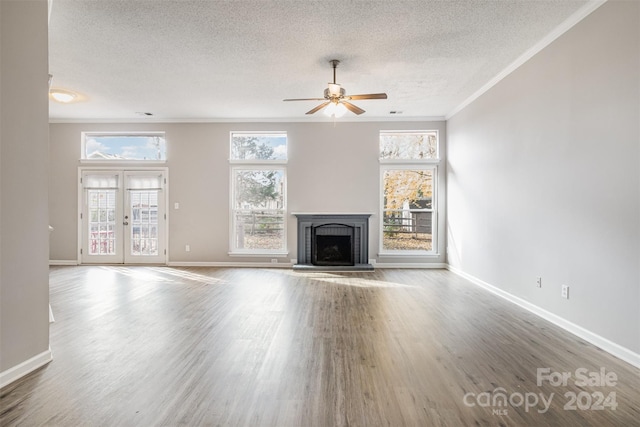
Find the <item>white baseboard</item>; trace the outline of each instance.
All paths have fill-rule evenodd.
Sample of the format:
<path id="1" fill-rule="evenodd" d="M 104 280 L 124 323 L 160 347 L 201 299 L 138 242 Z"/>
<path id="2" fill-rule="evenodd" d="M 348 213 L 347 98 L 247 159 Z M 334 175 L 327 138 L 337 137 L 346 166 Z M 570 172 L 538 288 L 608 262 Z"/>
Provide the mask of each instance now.
<path id="1" fill-rule="evenodd" d="M 180 261 L 167 263 L 167 266 L 172 267 L 216 267 L 239 268 L 243 267 L 254 268 L 292 268 L 296 261 L 294 258 L 293 262 L 272 263 L 270 262 L 178 262 Z M 443 269 L 447 268 L 447 263 L 382 263 L 378 262 L 372 264 L 376 268 L 404 268 L 408 269 L 412 268 L 421 269 Z"/>
<path id="2" fill-rule="evenodd" d="M 237 267 L 260 268 L 291 268 L 297 263 L 297 259 L 291 259 L 290 262 L 279 262 L 275 263 L 269 262 L 197 262 L 175 261 L 169 261 L 166 265 L 172 267 L 223 267 L 232 268 Z M 409 269 L 413 268 L 420 269 L 443 269 L 447 268 L 447 263 L 381 263 L 371 259 L 370 262 L 376 268 L 405 268 Z M 55 266 L 75 266 L 80 264 L 75 260 L 50 260 L 48 265 Z"/>
<path id="3" fill-rule="evenodd" d="M 49 260 L 49 265 L 52 266 L 74 266 L 78 265 L 78 261 L 76 260 Z"/>
<path id="4" fill-rule="evenodd" d="M 176 261 L 178 262 L 168 262 L 166 266 L 173 267 L 213 267 L 240 268 L 244 267 L 249 268 L 292 268 L 293 264 L 289 262 L 280 262 L 276 263 L 266 262 L 182 262 Z"/>
<path id="5" fill-rule="evenodd" d="M 481 280 L 457 268 L 447 265 L 446 268 L 456 274 L 508 301 L 515 304 L 540 317 L 589 342 L 607 352 L 640 369 L 640 354 L 636 353 L 629 349 L 613 342 L 542 308 L 509 293 L 499 288 Z"/>
<path id="6" fill-rule="evenodd" d="M 7 370 L 0 373 L 0 389 L 10 384 L 28 374 L 50 362 L 53 360 L 51 348 Z"/>
<path id="7" fill-rule="evenodd" d="M 447 264 L 443 263 L 386 263 L 376 262 L 373 267 L 377 269 L 380 268 L 387 268 L 410 269 L 414 268 L 417 269 L 442 269 L 447 268 Z"/>

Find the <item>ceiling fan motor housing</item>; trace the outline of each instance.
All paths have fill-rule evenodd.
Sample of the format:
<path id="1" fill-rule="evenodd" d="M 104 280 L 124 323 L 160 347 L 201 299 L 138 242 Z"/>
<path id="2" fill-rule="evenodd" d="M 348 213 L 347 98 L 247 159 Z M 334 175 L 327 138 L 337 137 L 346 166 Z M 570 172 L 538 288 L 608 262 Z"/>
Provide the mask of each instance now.
<path id="1" fill-rule="evenodd" d="M 328 100 L 335 101 L 342 99 L 345 95 L 345 89 L 336 84 L 329 83 L 329 87 L 324 90 L 324 98 Z"/>

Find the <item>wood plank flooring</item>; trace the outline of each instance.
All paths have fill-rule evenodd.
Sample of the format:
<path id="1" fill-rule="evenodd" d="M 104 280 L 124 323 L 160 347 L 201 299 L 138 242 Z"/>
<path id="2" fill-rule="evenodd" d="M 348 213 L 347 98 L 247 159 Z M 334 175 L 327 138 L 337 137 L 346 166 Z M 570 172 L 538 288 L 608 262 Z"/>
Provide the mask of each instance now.
<path id="1" fill-rule="evenodd" d="M 531 426 L 640 426 L 640 371 L 574 336 L 444 270 L 380 270 L 364 273 L 321 273 L 268 269 L 79 266 L 51 268 L 51 303 L 56 321 L 50 328 L 54 362 L 1 390 L 0 426 Z M 590 373 L 605 371 L 617 375 L 615 386 L 581 385 L 574 374 L 581 368 Z M 537 384 L 537 368 L 572 374 L 566 385 Z M 571 407 L 571 395 L 578 397 Z"/>

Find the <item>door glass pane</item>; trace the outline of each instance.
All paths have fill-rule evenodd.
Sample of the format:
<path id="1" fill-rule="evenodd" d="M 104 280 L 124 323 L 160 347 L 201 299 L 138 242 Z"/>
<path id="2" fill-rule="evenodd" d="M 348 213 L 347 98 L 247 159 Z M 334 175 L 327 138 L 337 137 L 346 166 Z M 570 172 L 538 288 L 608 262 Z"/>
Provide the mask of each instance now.
<path id="1" fill-rule="evenodd" d="M 129 190 L 130 210 L 129 217 L 130 239 L 130 254 L 141 256 L 158 256 L 158 235 L 156 231 L 158 226 L 158 190 Z"/>
<path id="2" fill-rule="evenodd" d="M 93 189 L 88 189 L 88 205 L 89 216 L 88 220 L 89 240 L 89 246 L 88 250 L 90 255 L 115 255 L 115 246 L 114 242 L 115 236 L 115 225 L 116 193 L 116 189 L 107 189 L 103 190 Z"/>

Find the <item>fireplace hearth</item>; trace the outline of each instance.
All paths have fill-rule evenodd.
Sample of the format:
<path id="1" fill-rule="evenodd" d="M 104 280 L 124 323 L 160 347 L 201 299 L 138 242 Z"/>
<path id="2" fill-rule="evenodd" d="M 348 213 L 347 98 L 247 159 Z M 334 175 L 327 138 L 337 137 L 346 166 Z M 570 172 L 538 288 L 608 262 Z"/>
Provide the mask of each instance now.
<path id="1" fill-rule="evenodd" d="M 366 270 L 373 270 L 373 266 L 368 262 L 368 219 L 371 214 L 304 214 L 294 213 L 298 220 L 298 237 L 297 264 L 294 265 L 293 269 L 320 270 L 353 270 L 357 271 Z"/>

